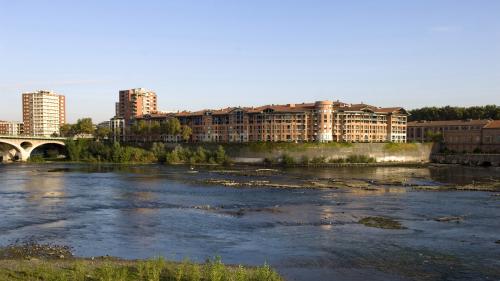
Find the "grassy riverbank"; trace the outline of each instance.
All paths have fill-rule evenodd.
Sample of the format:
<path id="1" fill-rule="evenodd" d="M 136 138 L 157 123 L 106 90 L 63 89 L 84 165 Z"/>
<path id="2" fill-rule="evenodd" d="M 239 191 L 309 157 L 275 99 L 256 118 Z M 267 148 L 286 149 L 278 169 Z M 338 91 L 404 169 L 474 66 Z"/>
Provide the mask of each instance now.
<path id="1" fill-rule="evenodd" d="M 187 260 L 180 262 L 168 261 L 161 257 L 145 260 L 125 260 L 109 257 L 86 259 L 73 257 L 67 248 L 58 246 L 30 244 L 19 246 L 10 246 L 0 250 L 0 280 L 5 281 L 105 281 L 240 281 L 278 281 L 283 280 L 276 272 L 267 265 L 256 267 L 230 266 L 223 264 L 220 258 L 209 260 L 202 264 L 194 263 Z"/>
<path id="2" fill-rule="evenodd" d="M 20 280 L 33 281 L 61 281 L 65 280 L 78 281 L 193 281 L 263 281 L 284 280 L 267 265 L 255 268 L 248 268 L 241 266 L 227 266 L 217 259 L 202 264 L 198 264 L 187 261 L 180 263 L 170 262 L 161 258 L 139 261 L 132 261 L 104 258 L 91 260 L 85 259 L 59 260 L 41 260 L 37 259 L 25 260 L 0 260 L 0 280 L 7 281 L 16 281 Z"/>

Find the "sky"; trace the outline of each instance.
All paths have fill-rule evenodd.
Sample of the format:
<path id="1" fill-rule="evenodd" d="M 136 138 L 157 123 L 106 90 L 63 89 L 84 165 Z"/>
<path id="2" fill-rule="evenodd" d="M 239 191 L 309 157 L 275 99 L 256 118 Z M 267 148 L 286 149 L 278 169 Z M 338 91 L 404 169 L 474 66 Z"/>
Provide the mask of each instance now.
<path id="1" fill-rule="evenodd" d="M 425 106 L 462 106 L 500 104 L 500 0 L 392 0 L 355 0 L 351 1 L 289 0 L 198 0 L 161 1 L 91 0 L 0 0 L 0 120 L 21 120 L 21 93 L 43 89 L 66 95 L 68 122 L 75 122 L 78 118 L 91 117 L 96 121 L 103 121 L 113 117 L 119 90 L 141 87 L 156 91 L 160 110 L 170 111 L 286 103 L 309 102 L 319 100 L 339 100 L 350 103 L 362 102 L 379 106 L 402 106 L 409 109 Z"/>

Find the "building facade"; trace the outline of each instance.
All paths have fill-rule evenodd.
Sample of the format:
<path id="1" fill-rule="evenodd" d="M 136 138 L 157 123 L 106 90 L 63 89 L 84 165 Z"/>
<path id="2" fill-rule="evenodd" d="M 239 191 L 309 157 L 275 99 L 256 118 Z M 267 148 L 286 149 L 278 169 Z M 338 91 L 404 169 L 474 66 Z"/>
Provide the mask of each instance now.
<path id="1" fill-rule="evenodd" d="M 157 112 L 157 96 L 155 92 L 147 90 L 143 88 L 134 88 L 136 89 L 123 90 L 119 91 L 119 101 L 116 105 L 116 117 L 121 117 L 128 121 L 135 117 L 147 114 L 151 114 Z"/>
<path id="2" fill-rule="evenodd" d="M 353 105 L 340 102 L 324 101 L 318 101 L 314 103 L 309 103 L 278 105 L 269 105 L 257 107 L 234 107 L 216 110 L 205 110 L 194 112 L 181 112 L 166 114 L 150 114 L 137 117 L 136 121 L 144 120 L 150 122 L 165 122 L 170 118 L 177 118 L 182 125 L 188 126 L 192 129 L 191 142 L 258 142 L 262 141 L 281 142 L 384 142 L 388 141 L 399 142 L 406 142 L 406 120 L 408 113 L 402 108 L 383 108 L 362 104 Z M 162 140 L 166 141 L 179 140 L 178 136 L 167 136 L 163 135 Z"/>
<path id="3" fill-rule="evenodd" d="M 48 137 L 54 134 L 59 134 L 60 126 L 66 123 L 66 115 L 65 96 L 56 94 L 56 93 L 49 91 L 39 91 L 35 92 L 22 94 L 22 98 L 24 133 L 25 135 L 34 136 L 44 136 Z"/>
<path id="4" fill-rule="evenodd" d="M 22 135 L 24 131 L 23 127 L 24 127 L 22 122 L 12 121 L 0 121 L 0 135 L 16 136 L 21 135 Z"/>
<path id="5" fill-rule="evenodd" d="M 500 153 L 500 120 L 494 120 L 483 127 L 482 138 L 482 151 L 484 152 L 495 153 Z"/>
<path id="6" fill-rule="evenodd" d="M 125 119 L 121 117 L 113 117 L 115 118 L 111 118 L 109 122 L 109 126 L 113 140 L 114 141 L 125 141 L 126 134 L 125 125 Z"/>
<path id="7" fill-rule="evenodd" d="M 407 126 L 408 134 L 408 141 L 423 142 L 440 141 L 446 149 L 458 152 L 469 152 L 480 151 L 485 152 L 500 151 L 500 144 L 496 141 L 500 142 L 500 121 L 488 120 L 449 120 L 447 121 L 421 121 L 409 122 Z"/>

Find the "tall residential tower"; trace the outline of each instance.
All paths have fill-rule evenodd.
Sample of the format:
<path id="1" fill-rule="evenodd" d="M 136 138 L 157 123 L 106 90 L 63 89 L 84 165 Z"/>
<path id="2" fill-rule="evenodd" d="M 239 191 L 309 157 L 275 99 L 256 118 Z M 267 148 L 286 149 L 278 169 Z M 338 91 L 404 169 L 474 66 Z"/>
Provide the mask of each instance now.
<path id="1" fill-rule="evenodd" d="M 60 126 L 66 123 L 66 119 L 65 96 L 56 94 L 55 92 L 41 90 L 36 92 L 22 94 L 23 104 L 23 114 L 24 134 L 32 136 L 44 136 L 48 137 L 54 134 L 59 134 Z"/>
<path id="2" fill-rule="evenodd" d="M 155 92 L 147 90 L 143 88 L 134 88 L 136 89 L 124 90 L 119 91 L 119 101 L 116 105 L 116 117 L 120 117 L 125 119 L 127 121 L 135 117 L 153 113 L 157 112 L 157 97 Z"/>

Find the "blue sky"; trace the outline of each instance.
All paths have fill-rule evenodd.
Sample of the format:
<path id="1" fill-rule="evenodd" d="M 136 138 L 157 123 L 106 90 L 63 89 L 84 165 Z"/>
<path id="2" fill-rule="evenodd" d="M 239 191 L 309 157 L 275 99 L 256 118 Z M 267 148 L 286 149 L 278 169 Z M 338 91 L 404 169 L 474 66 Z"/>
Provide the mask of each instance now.
<path id="1" fill-rule="evenodd" d="M 198 109 L 310 101 L 328 99 L 356 103 L 363 102 L 381 106 L 403 106 L 410 109 L 427 105 L 466 105 L 500 104 L 500 1 L 492 0 L 336 1 L 303 0 L 195 1 L 116 1 L 0 0 L 0 120 L 21 120 L 21 92 L 48 89 L 66 95 L 69 121 L 88 116 L 100 122 L 113 116 L 118 90 L 139 87 L 155 90 L 159 97 L 159 106 L 161 110 Z"/>

